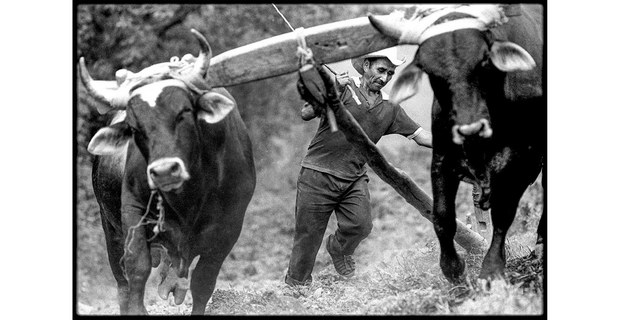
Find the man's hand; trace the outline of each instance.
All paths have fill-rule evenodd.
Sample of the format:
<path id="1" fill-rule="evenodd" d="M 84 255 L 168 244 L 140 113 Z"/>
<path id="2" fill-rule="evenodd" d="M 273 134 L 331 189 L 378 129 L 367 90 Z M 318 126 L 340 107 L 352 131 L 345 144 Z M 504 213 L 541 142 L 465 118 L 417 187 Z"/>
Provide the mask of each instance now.
<path id="1" fill-rule="evenodd" d="M 303 106 L 301 110 L 301 117 L 304 121 L 308 121 L 316 117 L 317 117 L 318 114 L 317 113 L 312 105 L 306 102 Z"/>
<path id="2" fill-rule="evenodd" d="M 342 93 L 346 87 L 347 84 L 349 83 L 350 79 L 348 72 L 346 72 L 336 75 L 336 83 L 338 91 L 338 92 Z"/>
<path id="3" fill-rule="evenodd" d="M 338 107 L 340 103 L 339 96 L 334 79 L 333 79 L 325 68 L 317 66 L 316 69 L 323 81 L 326 89 L 326 97 L 325 101 L 329 107 Z"/>
<path id="4" fill-rule="evenodd" d="M 303 99 L 312 105 L 315 112 L 321 111 L 321 113 L 325 113 L 332 133 L 338 131 L 338 127 L 334 112 L 340 110 L 341 104 L 334 81 L 327 72 L 325 68 L 314 65 L 306 65 L 300 69 L 300 78 L 297 84 L 298 91 Z"/>

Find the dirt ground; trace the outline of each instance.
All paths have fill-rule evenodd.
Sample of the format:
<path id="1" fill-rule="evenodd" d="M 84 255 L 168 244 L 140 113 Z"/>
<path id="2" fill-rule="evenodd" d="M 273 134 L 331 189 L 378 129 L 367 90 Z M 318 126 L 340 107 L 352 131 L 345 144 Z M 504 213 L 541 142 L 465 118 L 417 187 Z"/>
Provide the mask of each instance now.
<path id="1" fill-rule="evenodd" d="M 241 236 L 220 270 L 216 287 L 205 314 L 263 315 L 268 314 L 302 315 L 307 314 L 541 314 L 543 309 L 543 272 L 541 260 L 534 255 L 535 231 L 542 209 L 542 201 L 540 181 L 530 187 L 522 199 L 517 216 L 509 233 L 509 240 L 515 244 L 517 259 L 509 260 L 506 280 L 493 282 L 490 288 L 475 282 L 483 256 L 473 256 L 461 251 L 468 263 L 467 273 L 472 281 L 467 285 L 456 286 L 449 284 L 441 274 L 438 264 L 439 251 L 432 225 L 375 175 L 371 173 L 370 191 L 374 225 L 371 235 L 361 243 L 354 255 L 357 267 L 356 276 L 350 279 L 343 279 L 337 275 L 323 244 L 318 254 L 313 273 L 314 281 L 310 288 L 292 289 L 283 283 L 291 251 L 294 225 L 293 212 L 295 192 L 294 188 L 272 190 L 260 185 L 248 209 Z M 109 267 L 101 228 L 94 199 L 88 197 L 88 188 L 84 188 L 81 200 L 78 204 L 78 230 L 77 313 L 92 315 L 109 315 L 120 314 L 116 297 L 116 286 Z M 149 314 L 191 314 L 192 299 L 190 291 L 181 305 L 175 305 L 171 294 L 167 301 L 160 299 L 156 292 L 156 279 L 152 273 L 147 285 L 145 304 Z M 462 184 L 458 196 L 458 216 L 462 219 L 472 210 L 470 185 Z M 409 164 L 396 163 L 410 172 L 427 170 L 428 161 Z M 428 177 L 423 176 L 414 180 L 430 193 Z M 336 221 L 332 215 L 324 238 L 335 231 Z"/>

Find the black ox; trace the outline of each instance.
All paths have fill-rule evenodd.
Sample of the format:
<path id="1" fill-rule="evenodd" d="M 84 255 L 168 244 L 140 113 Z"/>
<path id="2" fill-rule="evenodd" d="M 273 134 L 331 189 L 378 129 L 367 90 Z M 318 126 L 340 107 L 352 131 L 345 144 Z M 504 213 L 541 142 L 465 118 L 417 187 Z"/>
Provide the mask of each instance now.
<path id="1" fill-rule="evenodd" d="M 145 314 L 144 297 L 145 284 L 153 266 L 160 265 L 162 279 L 158 294 L 165 299 L 172 291 L 177 304 L 181 304 L 189 288 L 193 298 L 192 314 L 204 314 L 205 307 L 212 294 L 221 265 L 237 240 L 241 230 L 246 209 L 254 191 L 256 178 L 251 145 L 246 128 L 230 94 L 223 88 L 210 89 L 205 80 L 211 57 L 210 46 L 203 36 L 192 30 L 199 41 L 201 50 L 197 59 L 188 54 L 182 61 L 154 65 L 136 74 L 123 70 L 117 72 L 118 87 L 111 92 L 99 86 L 100 82 L 92 80 L 81 58 L 80 65 L 80 77 L 90 100 L 103 112 L 119 109 L 111 124 L 99 130 L 89 143 L 88 150 L 95 155 L 92 175 L 95 194 L 99 203 L 109 262 L 118 285 L 118 295 L 121 314 Z M 189 283 L 188 276 L 190 263 L 196 256 L 200 256 Z"/>
<path id="2" fill-rule="evenodd" d="M 413 63 L 403 69 L 401 76 L 395 82 L 391 96 L 399 102 L 415 94 L 417 84 L 423 73 L 427 74 L 436 98 L 432 111 L 433 155 L 431 169 L 433 198 L 433 224 L 441 246 L 440 265 L 445 277 L 454 282 L 461 280 L 465 270 L 465 263 L 455 250 L 453 240 L 455 233 L 455 199 L 460 180 L 477 184 L 481 190 L 480 208 L 491 209 L 492 221 L 494 227 L 491 245 L 483 261 L 480 277 L 488 279 L 503 275 L 505 264 L 505 241 L 507 232 L 514 219 L 520 198 L 528 186 L 535 181 L 542 169 L 546 147 L 546 111 L 542 91 L 542 5 L 525 5 L 514 7 L 503 7 L 495 5 L 460 5 L 462 6 L 426 7 L 421 6 L 411 19 L 389 19 L 379 16 L 370 16 L 371 23 L 383 33 L 399 39 L 400 44 L 419 44 Z M 538 229 L 539 241 L 545 236 L 545 210 Z"/>

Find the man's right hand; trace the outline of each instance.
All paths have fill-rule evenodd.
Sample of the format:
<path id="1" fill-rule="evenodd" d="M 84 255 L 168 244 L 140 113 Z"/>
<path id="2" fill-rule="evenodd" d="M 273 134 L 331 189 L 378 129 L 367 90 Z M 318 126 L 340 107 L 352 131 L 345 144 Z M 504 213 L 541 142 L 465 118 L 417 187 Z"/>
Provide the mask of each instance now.
<path id="1" fill-rule="evenodd" d="M 350 80 L 350 76 L 349 76 L 348 72 L 346 72 L 336 75 L 336 85 L 339 93 L 343 92 Z"/>

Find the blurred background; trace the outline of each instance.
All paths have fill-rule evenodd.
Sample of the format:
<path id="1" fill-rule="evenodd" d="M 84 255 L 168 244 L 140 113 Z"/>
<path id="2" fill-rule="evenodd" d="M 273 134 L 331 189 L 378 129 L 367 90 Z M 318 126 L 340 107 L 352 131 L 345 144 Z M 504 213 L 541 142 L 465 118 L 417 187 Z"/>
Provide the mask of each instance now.
<path id="1" fill-rule="evenodd" d="M 301 100 L 296 90 L 297 75 L 291 74 L 227 88 L 236 100 L 242 117 L 248 127 L 253 146 L 258 179 L 256 191 L 247 212 L 241 237 L 220 271 L 217 289 L 248 285 L 248 281 L 263 286 L 281 283 L 287 268 L 293 238 L 296 183 L 301 161 L 319 123 L 317 119 L 306 122 L 300 119 Z M 168 61 L 173 56 L 181 57 L 187 53 L 198 54 L 200 48 L 189 30 L 195 28 L 207 37 L 215 56 L 231 49 L 291 31 L 271 4 L 256 5 L 77 5 L 76 59 L 83 56 L 92 77 L 97 80 L 114 80 L 115 71 L 123 68 L 136 72 L 155 63 Z M 77 190 L 76 219 L 78 244 L 77 250 L 77 298 L 81 313 L 117 313 L 116 288 L 107 259 L 98 206 L 92 192 L 91 173 L 92 157 L 86 150 L 89 140 L 109 119 L 76 100 Z M 371 268 L 390 252 L 419 248 L 433 252 L 435 237 L 431 223 L 424 219 L 390 187 L 370 171 L 370 185 L 375 227 L 369 238 L 363 242 L 357 252 L 359 269 Z M 294 28 L 312 26 L 374 14 L 387 14 L 396 9 L 406 9 L 401 5 L 358 4 L 354 5 L 308 5 L 277 5 L 280 10 Z M 431 151 L 399 136 L 386 136 L 377 144 L 389 161 L 409 174 L 427 193 L 431 193 L 429 178 Z M 540 187 L 538 182 L 525 197 L 529 200 L 521 207 L 509 236 L 516 235 L 532 243 L 541 209 Z M 416 96 L 402 104 L 408 114 L 424 128 L 430 131 L 430 110 L 433 92 L 424 78 L 423 86 Z M 459 191 L 458 215 L 462 218 L 471 210 L 471 187 L 463 184 Z M 333 269 L 327 253 L 321 248 L 315 267 L 315 273 Z M 348 61 L 329 64 L 336 72 L 347 72 L 352 76 L 359 76 Z M 416 46 L 400 46 L 398 50 L 399 57 L 412 61 Z M 436 257 L 432 255 L 427 271 L 437 274 Z M 333 216 L 325 235 L 334 232 L 336 224 Z M 383 90 L 388 94 L 392 86 L 390 82 Z"/>

